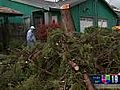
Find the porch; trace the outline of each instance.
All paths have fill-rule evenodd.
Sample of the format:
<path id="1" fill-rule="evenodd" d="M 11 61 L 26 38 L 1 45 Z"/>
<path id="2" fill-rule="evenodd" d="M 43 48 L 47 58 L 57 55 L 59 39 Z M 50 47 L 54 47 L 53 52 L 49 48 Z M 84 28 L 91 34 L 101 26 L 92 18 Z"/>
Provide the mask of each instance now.
<path id="1" fill-rule="evenodd" d="M 62 22 L 60 10 L 58 9 L 53 8 L 49 8 L 49 10 L 43 10 L 45 9 L 35 11 L 31 14 L 33 14 L 33 22 L 36 28 L 36 33 L 37 39 L 42 41 L 46 40 L 47 36 L 47 31 L 48 33 L 47 29 L 50 28 L 57 28 L 62 26 Z"/>

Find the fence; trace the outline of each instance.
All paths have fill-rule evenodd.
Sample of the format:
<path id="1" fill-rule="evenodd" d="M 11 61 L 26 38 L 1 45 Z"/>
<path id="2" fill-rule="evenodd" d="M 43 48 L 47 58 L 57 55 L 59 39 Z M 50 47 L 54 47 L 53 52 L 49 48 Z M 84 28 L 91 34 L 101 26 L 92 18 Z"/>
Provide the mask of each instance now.
<path id="1" fill-rule="evenodd" d="M 25 40 L 26 30 L 25 32 L 23 24 L 9 23 L 9 24 L 5 26 L 6 25 L 2 24 L 0 26 L 0 51 L 6 50 L 8 48 L 13 45 L 13 46 L 15 45 L 18 46 L 15 44 L 20 44 L 17 42 L 23 42 L 21 41 Z"/>
<path id="2" fill-rule="evenodd" d="M 25 39 L 26 30 L 24 30 L 24 25 L 22 24 L 18 24 L 13 23 L 9 24 L 8 28 L 9 26 L 10 38 L 24 39 Z"/>

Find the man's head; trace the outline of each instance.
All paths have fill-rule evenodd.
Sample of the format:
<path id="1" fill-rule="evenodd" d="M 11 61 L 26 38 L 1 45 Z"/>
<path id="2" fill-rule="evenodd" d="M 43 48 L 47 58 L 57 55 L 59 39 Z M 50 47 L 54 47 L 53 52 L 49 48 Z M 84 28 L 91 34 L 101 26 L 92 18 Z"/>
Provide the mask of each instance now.
<path id="1" fill-rule="evenodd" d="M 30 29 L 34 30 L 36 28 L 33 26 L 31 26 Z"/>

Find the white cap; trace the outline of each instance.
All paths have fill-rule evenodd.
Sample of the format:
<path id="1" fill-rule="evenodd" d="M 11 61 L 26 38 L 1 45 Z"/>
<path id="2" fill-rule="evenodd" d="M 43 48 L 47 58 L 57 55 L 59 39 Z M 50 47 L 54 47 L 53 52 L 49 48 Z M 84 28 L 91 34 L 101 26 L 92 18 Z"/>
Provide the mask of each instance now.
<path id="1" fill-rule="evenodd" d="M 33 26 L 31 26 L 30 29 L 35 29 L 35 27 Z"/>

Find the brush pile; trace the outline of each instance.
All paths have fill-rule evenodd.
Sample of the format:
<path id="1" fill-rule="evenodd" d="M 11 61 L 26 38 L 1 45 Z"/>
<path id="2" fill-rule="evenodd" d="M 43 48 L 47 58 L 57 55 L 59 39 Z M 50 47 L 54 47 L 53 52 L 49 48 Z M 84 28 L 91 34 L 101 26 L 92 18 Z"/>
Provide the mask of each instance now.
<path id="1" fill-rule="evenodd" d="M 71 35 L 66 34 L 64 30 L 56 29 L 49 32 L 47 42 L 41 44 L 41 43 L 37 44 L 35 48 L 31 51 L 26 49 L 25 47 L 20 49 L 16 49 L 12 51 L 10 55 L 1 59 L 0 68 L 0 86 L 1 90 L 87 90 L 85 89 L 91 90 L 89 89 L 91 86 L 89 80 L 86 80 L 87 76 L 87 74 L 107 74 L 113 73 L 111 74 L 116 74 L 120 72 L 120 33 L 115 31 L 107 30 L 109 29 L 91 27 L 86 29 L 85 33 L 74 33 Z M 90 89 L 93 90 L 95 89 Z"/>

